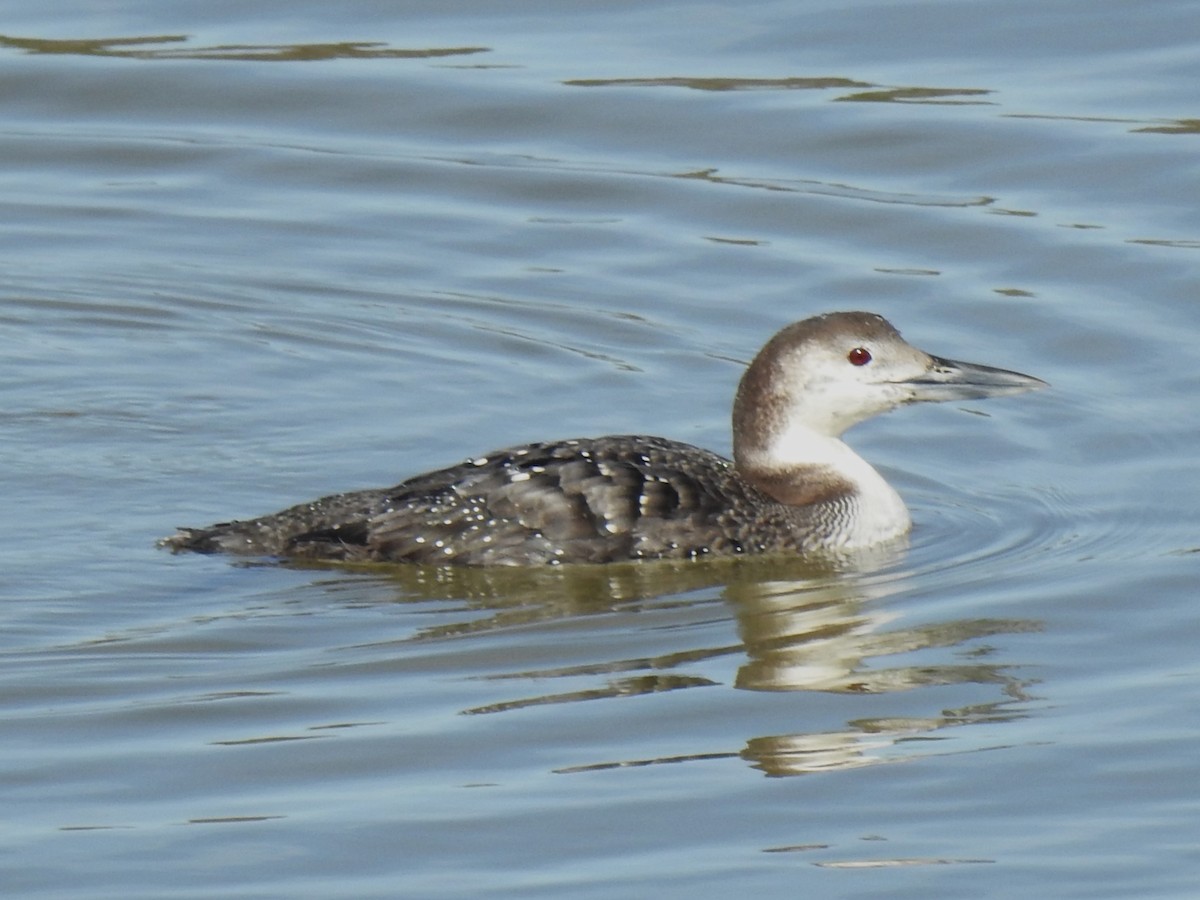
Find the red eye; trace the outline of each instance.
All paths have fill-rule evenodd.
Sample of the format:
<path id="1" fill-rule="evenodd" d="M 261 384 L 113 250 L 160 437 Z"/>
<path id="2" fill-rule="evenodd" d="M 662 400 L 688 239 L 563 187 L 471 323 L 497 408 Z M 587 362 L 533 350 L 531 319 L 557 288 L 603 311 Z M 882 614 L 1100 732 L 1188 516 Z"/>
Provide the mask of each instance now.
<path id="1" fill-rule="evenodd" d="M 872 361 L 872 357 L 869 351 L 863 347 L 856 347 L 849 351 L 847 358 L 850 363 L 855 366 L 862 366 Z"/>

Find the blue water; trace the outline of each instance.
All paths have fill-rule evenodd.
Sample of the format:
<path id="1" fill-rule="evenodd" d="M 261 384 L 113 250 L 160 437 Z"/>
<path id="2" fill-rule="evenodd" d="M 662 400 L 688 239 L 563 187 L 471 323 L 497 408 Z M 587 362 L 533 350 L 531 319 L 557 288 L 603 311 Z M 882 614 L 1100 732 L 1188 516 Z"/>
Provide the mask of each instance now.
<path id="1" fill-rule="evenodd" d="M 0 882 L 7 897 L 274 897 L 1194 897 L 1200 688 L 1194 386 L 1198 369 L 1197 10 L 1191 3 L 336 4 L 166 3 L 117 9 L 66 4 L 9 11 L 0 40 L 0 387 L 0 697 L 5 739 L 0 745 Z M 822 577 L 791 561 L 523 572 L 303 569 L 163 553 L 153 542 L 176 527 L 262 513 L 334 491 L 377 486 L 514 441 L 649 431 L 727 452 L 729 402 L 743 363 L 784 323 L 830 309 L 874 309 L 930 352 L 1034 373 L 1053 387 L 1029 396 L 904 410 L 851 431 L 848 439 L 902 491 L 917 521 L 909 550 L 862 573 Z"/>

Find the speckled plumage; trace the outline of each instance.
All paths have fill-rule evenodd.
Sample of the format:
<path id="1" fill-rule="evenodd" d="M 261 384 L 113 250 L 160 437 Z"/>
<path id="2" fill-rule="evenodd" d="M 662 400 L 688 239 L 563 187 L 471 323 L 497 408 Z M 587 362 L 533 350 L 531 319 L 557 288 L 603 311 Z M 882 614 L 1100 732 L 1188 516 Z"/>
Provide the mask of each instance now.
<path id="1" fill-rule="evenodd" d="M 865 549 L 905 534 L 911 523 L 902 499 L 873 468 L 839 438 L 854 423 L 907 403 L 1002 395 L 1033 389 L 1044 383 L 1018 373 L 933 357 L 907 344 L 890 324 L 877 314 L 829 313 L 786 326 L 759 351 L 740 381 L 733 405 L 733 461 L 696 447 L 662 438 L 632 435 L 529 444 L 498 451 L 382 489 L 333 495 L 261 518 L 182 530 L 160 543 L 174 550 L 315 559 L 482 565 L 598 563 L 655 558 L 677 559 L 773 552 L 840 554 Z"/>
<path id="2" fill-rule="evenodd" d="M 838 516 L 837 503 L 796 507 L 781 505 L 745 481 L 728 459 L 691 445 L 649 436 L 611 436 L 599 438 L 537 443 L 495 451 L 448 468 L 415 477 L 392 488 L 337 494 L 263 518 L 184 530 L 167 540 L 173 549 L 333 560 L 399 561 L 430 564 L 529 565 L 564 562 L 607 562 L 645 558 L 681 558 L 776 551 L 811 552 L 815 547 L 806 537 L 823 531 L 817 518 Z"/>

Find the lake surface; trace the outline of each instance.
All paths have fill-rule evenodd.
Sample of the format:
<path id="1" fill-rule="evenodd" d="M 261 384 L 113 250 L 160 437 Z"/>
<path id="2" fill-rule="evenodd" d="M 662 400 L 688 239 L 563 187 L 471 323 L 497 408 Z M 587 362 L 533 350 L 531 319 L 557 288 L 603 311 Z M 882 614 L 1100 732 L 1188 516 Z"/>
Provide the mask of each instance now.
<path id="1" fill-rule="evenodd" d="M 164 3 L 134 7 L 69 3 L 8 10 L 0 39 L 0 496 L 1 886 L 8 897 L 784 898 L 1195 897 L 1200 859 L 1200 516 L 1196 473 L 1200 360 L 1200 6 L 1185 2 L 378 3 Z M 743 364 L 784 323 L 832 309 L 873 309 L 930 352 L 1033 373 L 1053 386 L 1030 396 L 908 409 L 856 428 L 848 439 L 902 491 L 917 522 L 909 549 L 860 572 L 824 577 L 791 560 L 522 571 L 308 569 L 162 552 L 153 542 L 177 527 L 258 514 L 335 491 L 381 485 L 500 446 L 542 438 L 650 431 L 727 452 L 729 403 Z"/>

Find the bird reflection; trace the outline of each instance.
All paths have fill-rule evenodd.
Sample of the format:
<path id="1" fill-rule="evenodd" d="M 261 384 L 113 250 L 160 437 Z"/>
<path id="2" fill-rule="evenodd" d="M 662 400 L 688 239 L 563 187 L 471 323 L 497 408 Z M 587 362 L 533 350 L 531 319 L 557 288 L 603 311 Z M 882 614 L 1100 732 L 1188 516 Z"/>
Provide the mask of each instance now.
<path id="1" fill-rule="evenodd" d="M 1013 689 L 1007 699 L 927 718 L 893 717 L 852 721 L 848 730 L 833 732 L 765 736 L 750 739 L 739 755 L 758 769 L 771 776 L 799 775 L 904 761 L 936 754 L 932 742 L 940 740 L 934 733 L 945 728 L 987 722 L 998 722 L 1018 719 L 1022 716 L 1011 708 L 1017 699 L 1026 700 L 1022 686 L 1013 681 L 1005 686 Z"/>
<path id="2" fill-rule="evenodd" d="M 1030 630 L 1036 626 L 1028 621 L 988 619 L 960 620 L 886 631 L 886 627 L 897 615 L 867 602 L 870 593 L 885 594 L 885 587 L 867 588 L 849 581 L 816 586 L 785 582 L 731 585 L 728 595 L 734 608 L 748 662 L 740 667 L 735 686 L 750 690 L 780 691 L 809 690 L 872 693 L 899 691 L 933 684 L 994 683 L 1006 679 L 1002 668 L 982 662 L 954 665 L 915 665 L 875 668 L 870 660 L 937 647 L 951 647 L 988 635 Z"/>
<path id="3" fill-rule="evenodd" d="M 715 659 L 736 659 L 735 689 L 758 692 L 812 692 L 875 695 L 939 686 L 986 685 L 1000 689 L 998 699 L 959 709 L 937 709 L 926 715 L 851 719 L 835 730 L 798 729 L 790 733 L 743 736 L 744 746 L 725 751 L 596 762 L 557 770 L 570 772 L 739 757 L 770 776 L 796 775 L 895 762 L 938 752 L 941 731 L 952 727 L 1019 718 L 1028 698 L 1025 682 L 978 641 L 989 636 L 1038 630 L 1039 624 L 1028 620 L 970 619 L 899 625 L 902 616 L 885 601 L 907 586 L 897 567 L 861 577 L 790 560 L 732 560 L 723 565 L 682 564 L 576 567 L 531 572 L 408 567 L 389 576 L 400 580 L 409 599 L 454 599 L 468 604 L 472 615 L 426 628 L 408 640 L 423 641 L 465 637 L 512 628 L 613 613 L 640 615 L 675 604 L 704 614 L 705 622 L 732 611 L 739 640 L 652 655 L 600 659 L 554 667 L 516 667 L 476 678 L 539 685 L 540 691 L 462 710 L 467 715 L 485 715 L 543 706 L 620 698 L 728 684 L 728 663 L 719 678 L 710 677 Z M 543 689 L 556 682 L 572 688 L 560 691 Z M 951 659 L 928 651 L 953 649 Z"/>

